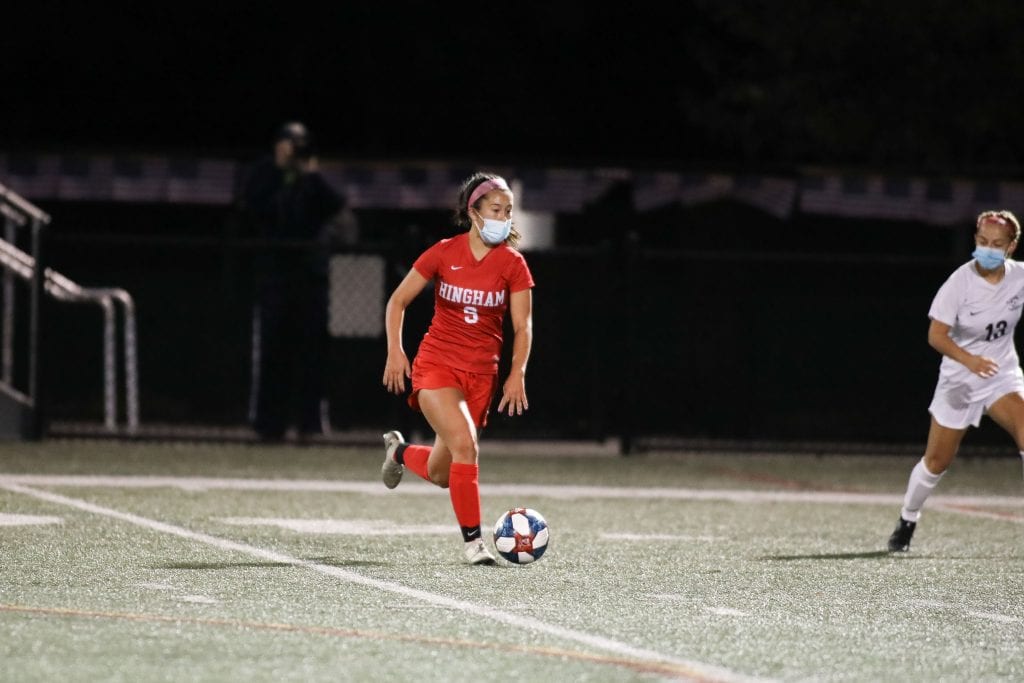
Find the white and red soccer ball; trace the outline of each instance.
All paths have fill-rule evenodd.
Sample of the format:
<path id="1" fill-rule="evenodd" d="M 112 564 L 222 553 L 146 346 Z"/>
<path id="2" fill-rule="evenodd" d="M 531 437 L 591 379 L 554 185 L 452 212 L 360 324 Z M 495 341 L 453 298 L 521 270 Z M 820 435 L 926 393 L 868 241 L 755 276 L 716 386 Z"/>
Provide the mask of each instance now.
<path id="1" fill-rule="evenodd" d="M 549 531 L 547 523 L 543 516 L 535 510 L 528 508 L 513 508 L 504 513 L 495 524 L 493 537 L 496 550 L 505 559 L 512 563 L 523 564 L 534 562 L 542 557 L 549 544 Z"/>

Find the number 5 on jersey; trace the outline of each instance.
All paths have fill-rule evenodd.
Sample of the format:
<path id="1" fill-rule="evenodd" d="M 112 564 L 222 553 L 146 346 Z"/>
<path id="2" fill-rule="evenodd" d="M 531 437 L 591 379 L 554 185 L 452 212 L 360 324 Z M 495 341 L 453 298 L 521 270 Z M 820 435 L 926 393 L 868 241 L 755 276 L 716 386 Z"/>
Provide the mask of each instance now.
<path id="1" fill-rule="evenodd" d="M 472 324 L 476 323 L 479 319 L 477 309 L 475 306 L 464 306 L 464 319 L 467 323 Z"/>

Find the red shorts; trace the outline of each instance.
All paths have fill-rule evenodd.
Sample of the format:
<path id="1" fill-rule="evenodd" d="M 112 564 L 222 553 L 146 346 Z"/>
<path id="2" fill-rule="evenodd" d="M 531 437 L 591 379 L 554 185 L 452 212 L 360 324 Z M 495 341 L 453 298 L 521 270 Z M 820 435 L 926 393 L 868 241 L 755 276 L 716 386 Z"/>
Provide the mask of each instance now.
<path id="1" fill-rule="evenodd" d="M 497 385 L 497 375 L 476 373 L 462 370 L 424 360 L 417 356 L 412 365 L 412 391 L 408 398 L 408 405 L 419 412 L 418 392 L 423 389 L 458 388 L 466 399 L 470 415 L 478 429 L 486 426 L 490 405 L 493 399 Z"/>

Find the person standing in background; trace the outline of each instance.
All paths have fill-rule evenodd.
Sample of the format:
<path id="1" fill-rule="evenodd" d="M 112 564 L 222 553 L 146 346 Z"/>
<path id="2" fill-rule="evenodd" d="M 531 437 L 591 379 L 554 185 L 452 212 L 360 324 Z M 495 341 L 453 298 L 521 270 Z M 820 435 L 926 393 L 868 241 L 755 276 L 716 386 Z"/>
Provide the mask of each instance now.
<path id="1" fill-rule="evenodd" d="M 331 245 L 343 231 L 353 232 L 354 218 L 343 195 L 331 186 L 319 172 L 311 135 L 303 123 L 292 121 L 281 126 L 274 139 L 272 154 L 256 163 L 245 177 L 236 200 L 246 236 L 257 240 L 253 263 L 254 289 L 250 422 L 262 441 L 280 441 L 293 424 L 301 440 L 328 432 L 326 380 L 329 344 L 328 321 L 328 270 Z"/>

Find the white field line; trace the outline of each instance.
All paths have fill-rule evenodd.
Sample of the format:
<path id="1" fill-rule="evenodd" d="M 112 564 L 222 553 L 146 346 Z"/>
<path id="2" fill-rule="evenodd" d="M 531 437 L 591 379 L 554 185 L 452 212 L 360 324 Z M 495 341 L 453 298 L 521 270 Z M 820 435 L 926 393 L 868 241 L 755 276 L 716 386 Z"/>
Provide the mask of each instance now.
<path id="1" fill-rule="evenodd" d="M 1018 623 L 1022 621 L 1020 618 L 1002 614 L 978 611 L 969 611 L 966 613 L 970 616 L 1000 623 Z"/>
<path id="2" fill-rule="evenodd" d="M 270 526 L 305 534 L 353 535 L 358 536 L 434 535 L 450 535 L 454 532 L 452 525 L 401 525 L 388 520 L 360 519 L 356 520 L 317 519 L 265 518 L 242 517 L 229 517 L 216 520 L 227 524 L 237 526 Z"/>
<path id="3" fill-rule="evenodd" d="M 207 596 L 197 595 L 182 595 L 177 598 L 179 601 L 192 604 L 218 604 L 219 600 Z"/>
<path id="4" fill-rule="evenodd" d="M 666 541 L 695 542 L 699 541 L 712 542 L 723 540 L 723 537 L 700 535 L 647 534 L 625 533 L 602 533 L 598 536 L 603 539 L 611 540 L 651 542 L 652 541 Z"/>
<path id="5" fill-rule="evenodd" d="M 0 474 L 0 484 L 18 484 L 34 486 L 137 488 L 175 488 L 191 491 L 223 490 L 262 491 L 343 492 L 367 495 L 436 495 L 439 489 L 424 482 L 404 482 L 400 488 L 390 491 L 376 481 L 306 480 L 150 476 Z M 596 486 L 532 485 L 525 482 L 512 485 L 482 484 L 479 488 L 484 495 L 538 496 L 559 499 L 593 498 L 598 499 L 648 499 L 738 502 L 743 503 L 806 503 L 884 505 L 902 504 L 903 495 L 828 491 L 795 491 Z M 929 506 L 1001 507 L 1024 508 L 1024 496 L 960 496 L 936 494 L 929 499 Z"/>
<path id="6" fill-rule="evenodd" d="M 997 613 L 966 609 L 964 605 L 939 601 L 917 599 L 919 600 L 910 600 L 907 604 L 913 608 L 918 608 L 955 611 L 965 615 L 973 617 L 1001 623 L 1019 623 L 1024 622 L 1024 619 L 1014 616 Z"/>
<path id="7" fill-rule="evenodd" d="M 705 610 L 713 614 L 721 616 L 738 616 L 745 617 L 750 615 L 746 612 L 732 608 L 724 607 L 706 607 Z"/>
<path id="8" fill-rule="evenodd" d="M 53 524 L 63 524 L 62 518 L 53 516 L 41 516 L 5 513 L 0 513 L 0 526 L 48 525 Z"/>
<path id="9" fill-rule="evenodd" d="M 370 578 L 349 570 L 313 562 L 263 548 L 190 530 L 174 525 L 57 494 L 20 485 L 0 475 L 0 488 L 56 504 L 119 520 L 151 530 L 205 544 L 226 552 L 235 552 L 259 558 L 266 561 L 309 569 L 347 582 L 401 595 L 437 606 L 460 611 L 478 617 L 491 619 L 517 628 L 525 629 L 580 643 L 596 649 L 648 662 L 672 664 L 679 667 L 695 678 L 722 681 L 761 681 L 766 680 L 746 676 L 712 665 L 667 655 L 589 633 L 560 627 L 529 617 L 513 614 L 486 606 L 472 603 L 386 581 Z"/>

